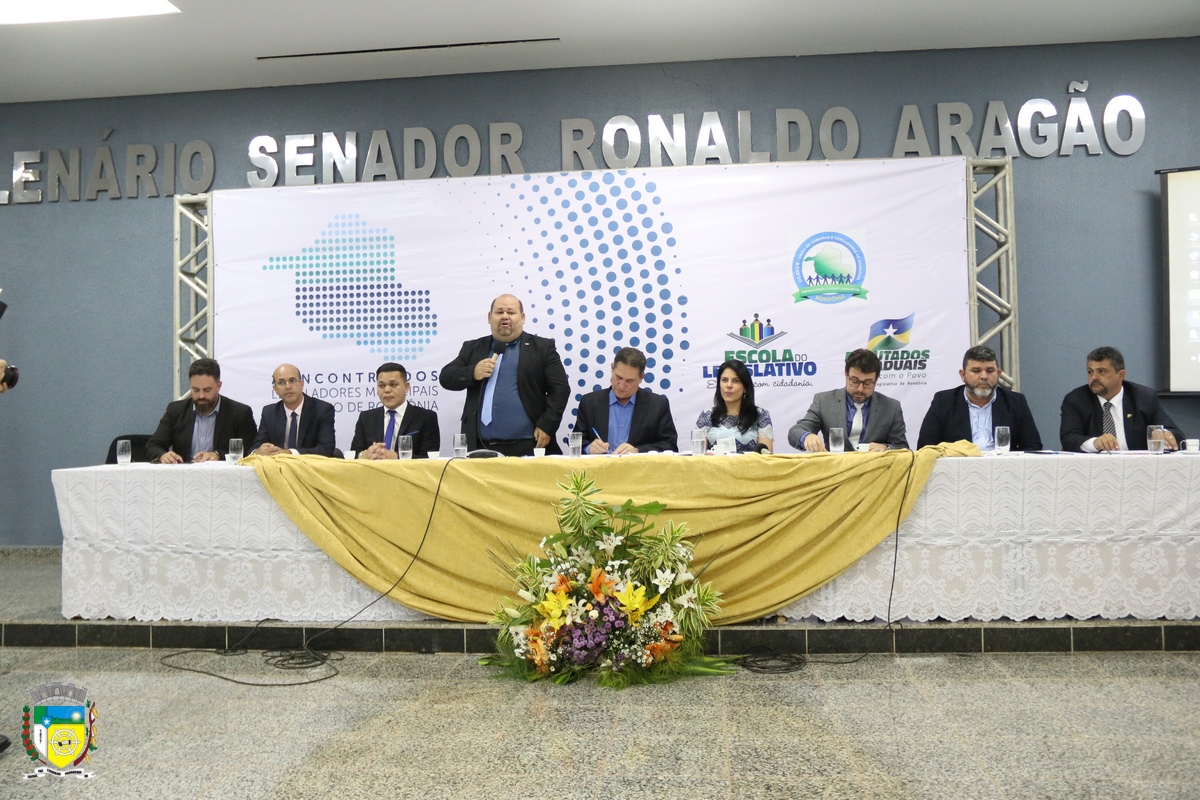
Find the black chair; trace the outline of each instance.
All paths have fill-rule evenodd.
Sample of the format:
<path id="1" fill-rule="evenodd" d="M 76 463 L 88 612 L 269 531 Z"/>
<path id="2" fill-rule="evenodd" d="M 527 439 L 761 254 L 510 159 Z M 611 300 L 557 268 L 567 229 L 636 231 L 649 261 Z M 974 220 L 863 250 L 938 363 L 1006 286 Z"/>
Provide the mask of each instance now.
<path id="1" fill-rule="evenodd" d="M 131 435 L 122 435 L 113 439 L 107 452 L 106 464 L 117 464 L 116 449 L 117 441 L 123 439 L 128 439 L 131 443 L 132 462 L 149 462 L 146 452 L 146 447 L 151 435 L 141 434 L 133 434 Z"/>

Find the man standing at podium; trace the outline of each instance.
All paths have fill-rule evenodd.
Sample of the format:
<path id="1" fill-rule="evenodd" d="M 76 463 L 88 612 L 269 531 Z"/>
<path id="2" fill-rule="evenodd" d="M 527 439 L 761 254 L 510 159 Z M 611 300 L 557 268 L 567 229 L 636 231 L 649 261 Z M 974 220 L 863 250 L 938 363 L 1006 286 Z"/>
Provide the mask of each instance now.
<path id="1" fill-rule="evenodd" d="M 273 372 L 272 385 L 280 400 L 263 408 L 258 433 L 254 443 L 254 452 L 259 455 L 272 456 L 286 453 L 334 456 L 336 447 L 335 426 L 335 410 L 330 403 L 303 394 L 304 382 L 297 367 L 290 364 L 282 364 Z"/>
<path id="2" fill-rule="evenodd" d="M 429 452 L 440 451 L 440 431 L 436 412 L 408 403 L 407 396 L 409 388 L 408 375 L 401 364 L 389 362 L 380 366 L 376 372 L 378 397 L 382 405 L 359 413 L 351 448 L 360 459 L 380 460 L 397 458 L 398 441 L 401 436 L 411 436 L 413 440 L 413 458 L 427 458 Z"/>
<path id="3" fill-rule="evenodd" d="M 508 294 L 495 298 L 488 314 L 491 335 L 464 343 L 458 356 L 441 370 L 438 381 L 444 388 L 454 391 L 467 390 L 462 418 L 462 428 L 470 449 L 487 448 L 509 456 L 532 455 L 534 448 L 550 445 L 561 421 L 569 395 L 568 379 L 553 340 L 523 332 L 525 317 L 521 300 Z"/>
<path id="4" fill-rule="evenodd" d="M 154 463 L 171 464 L 220 460 L 224 458 L 231 438 L 241 438 L 245 445 L 253 441 L 256 431 L 253 413 L 249 406 L 220 395 L 221 375 L 219 363 L 210 357 L 193 361 L 188 370 L 190 389 L 190 397 L 170 402 L 155 432 L 146 443 L 146 457 Z"/>

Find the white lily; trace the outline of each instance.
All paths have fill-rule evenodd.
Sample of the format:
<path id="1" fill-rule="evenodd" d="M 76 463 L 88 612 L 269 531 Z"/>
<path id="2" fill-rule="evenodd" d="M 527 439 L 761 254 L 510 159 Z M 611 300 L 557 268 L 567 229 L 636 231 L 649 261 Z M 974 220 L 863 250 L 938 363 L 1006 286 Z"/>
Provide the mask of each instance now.
<path id="1" fill-rule="evenodd" d="M 676 578 L 675 573 L 669 570 L 662 570 L 660 569 L 655 571 L 655 577 L 653 581 L 660 594 L 665 593 L 673 584 Z"/>
<path id="2" fill-rule="evenodd" d="M 679 607 L 684 608 L 697 608 L 696 601 L 696 592 L 694 586 L 675 599 L 674 604 Z"/>
<path id="3" fill-rule="evenodd" d="M 616 549 L 624 540 L 622 536 L 610 533 L 603 538 L 599 544 L 599 549 L 604 550 L 610 558 Z"/>
<path id="4" fill-rule="evenodd" d="M 685 569 L 677 574 L 675 578 L 674 585 L 681 585 L 694 579 L 694 575 L 693 575 Z"/>

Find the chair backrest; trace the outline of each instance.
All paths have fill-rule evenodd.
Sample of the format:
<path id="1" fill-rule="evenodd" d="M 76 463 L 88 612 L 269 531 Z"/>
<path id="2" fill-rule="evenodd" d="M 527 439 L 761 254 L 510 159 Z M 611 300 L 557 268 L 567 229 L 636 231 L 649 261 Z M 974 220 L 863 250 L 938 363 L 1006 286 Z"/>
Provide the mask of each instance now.
<path id="1" fill-rule="evenodd" d="M 110 444 L 105 464 L 116 464 L 116 445 L 118 440 L 127 439 L 131 441 L 132 462 L 145 462 L 149 461 L 146 452 L 146 448 L 150 435 L 142 434 L 128 434 L 115 437 Z"/>

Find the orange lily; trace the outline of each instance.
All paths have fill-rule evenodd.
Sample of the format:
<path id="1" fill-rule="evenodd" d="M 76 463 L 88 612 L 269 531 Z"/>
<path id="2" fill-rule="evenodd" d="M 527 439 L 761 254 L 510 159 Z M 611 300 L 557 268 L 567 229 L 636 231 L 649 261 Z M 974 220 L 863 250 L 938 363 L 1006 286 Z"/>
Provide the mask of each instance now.
<path id="1" fill-rule="evenodd" d="M 569 579 L 564 574 L 557 574 L 557 581 L 555 585 L 551 590 L 553 592 L 561 591 L 568 594 L 573 588 Z"/>
<path id="2" fill-rule="evenodd" d="M 598 567 L 593 566 L 591 575 L 588 586 L 595 600 L 599 601 L 604 599 L 605 595 L 611 595 L 616 582 L 617 581 L 608 579 L 604 571 Z"/>

